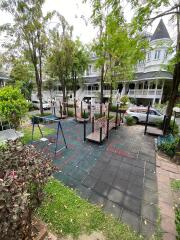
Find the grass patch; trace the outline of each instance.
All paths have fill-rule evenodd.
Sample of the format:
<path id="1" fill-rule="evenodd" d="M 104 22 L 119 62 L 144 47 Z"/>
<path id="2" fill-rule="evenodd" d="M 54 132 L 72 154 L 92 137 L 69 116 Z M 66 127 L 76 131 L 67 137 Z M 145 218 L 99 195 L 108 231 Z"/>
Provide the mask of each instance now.
<path id="1" fill-rule="evenodd" d="M 74 237 L 78 237 L 81 233 L 89 234 L 94 231 L 102 231 L 108 240 L 115 240 L 119 239 L 124 240 L 137 240 L 142 239 L 142 236 L 138 235 L 127 226 L 123 224 L 111 217 L 103 213 L 102 209 L 93 205 L 89 203 L 85 200 L 80 198 L 76 193 L 76 192 L 65 186 L 60 182 L 53 179 L 46 185 L 45 190 L 46 196 L 44 201 L 40 208 L 37 211 L 38 216 L 45 222 L 48 224 L 49 228 L 58 234 L 63 236 L 70 235 Z"/>
<path id="2" fill-rule="evenodd" d="M 171 188 L 175 191 L 179 191 L 180 189 L 180 180 L 172 180 L 171 183 Z"/>
<path id="3" fill-rule="evenodd" d="M 24 136 L 22 138 L 22 142 L 25 144 L 29 143 L 32 139 L 32 127 L 28 127 L 30 126 L 27 127 L 23 129 Z M 41 128 L 44 136 L 51 135 L 49 134 L 53 134 L 57 131 L 54 129 L 53 129 L 42 126 Z M 39 129 L 36 127 L 35 126 L 34 133 L 34 140 L 37 140 L 41 138 L 41 135 Z"/>

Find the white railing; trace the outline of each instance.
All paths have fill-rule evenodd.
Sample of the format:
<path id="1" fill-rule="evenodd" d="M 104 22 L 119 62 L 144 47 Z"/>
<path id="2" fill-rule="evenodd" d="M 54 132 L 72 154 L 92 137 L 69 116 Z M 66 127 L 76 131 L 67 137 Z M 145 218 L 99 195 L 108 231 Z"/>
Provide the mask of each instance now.
<path id="1" fill-rule="evenodd" d="M 94 97 L 98 95 L 99 93 L 100 95 L 100 90 L 85 90 L 84 92 L 84 96 L 93 96 Z M 111 92 L 110 90 L 103 90 L 104 97 L 105 96 L 110 96 Z M 113 90 L 112 93 L 113 96 L 116 96 L 118 92 L 118 90 Z"/>
<path id="2" fill-rule="evenodd" d="M 130 89 L 128 93 L 129 96 L 137 96 L 135 97 L 140 96 L 161 96 L 163 91 L 162 89 Z"/>

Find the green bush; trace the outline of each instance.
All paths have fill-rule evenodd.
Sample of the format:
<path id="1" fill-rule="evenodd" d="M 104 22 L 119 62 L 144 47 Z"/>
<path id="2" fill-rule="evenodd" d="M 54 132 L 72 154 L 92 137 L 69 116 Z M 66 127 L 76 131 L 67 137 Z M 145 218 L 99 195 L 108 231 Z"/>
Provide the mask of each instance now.
<path id="1" fill-rule="evenodd" d="M 74 117 L 74 112 L 73 111 L 68 109 L 68 116 L 70 117 Z"/>
<path id="2" fill-rule="evenodd" d="M 128 96 L 126 95 L 125 95 L 121 97 L 120 101 L 122 106 L 128 105 L 126 104 L 130 101 Z"/>
<path id="3" fill-rule="evenodd" d="M 174 123 L 174 120 L 171 120 L 170 125 L 170 131 L 171 131 L 173 135 L 178 135 L 179 131 L 179 128 L 176 122 Z M 163 122 L 161 119 L 160 121 L 156 121 L 156 123 L 155 123 L 157 127 L 163 130 Z M 173 127 L 174 124 L 174 128 Z"/>
<path id="4" fill-rule="evenodd" d="M 179 140 L 178 136 L 174 141 L 175 142 L 164 142 L 159 145 L 158 148 L 160 150 L 167 154 L 168 156 L 173 157 L 175 154 L 176 148 L 178 144 Z"/>
<path id="5" fill-rule="evenodd" d="M 84 115 L 84 112 L 82 112 L 81 117 L 85 119 L 89 118 L 89 113 L 87 112 L 86 111 Z"/>
<path id="6" fill-rule="evenodd" d="M 116 112 L 117 110 L 117 106 L 113 105 L 111 106 L 110 107 L 110 111 L 112 112 Z"/>
<path id="7" fill-rule="evenodd" d="M 18 88 L 14 88 L 10 86 L 8 86 L 0 89 L 0 115 L 2 119 L 6 119 L 8 121 L 16 128 L 20 125 L 20 121 L 23 116 L 25 116 L 25 115 L 28 110 L 28 103 L 23 96 Z"/>
<path id="8" fill-rule="evenodd" d="M 175 219 L 176 227 L 177 235 L 177 239 L 180 239 L 180 205 L 176 207 L 175 212 Z"/>
<path id="9" fill-rule="evenodd" d="M 135 123 L 135 121 L 133 117 L 131 116 L 125 116 L 126 122 L 127 125 L 130 126 L 134 125 Z"/>

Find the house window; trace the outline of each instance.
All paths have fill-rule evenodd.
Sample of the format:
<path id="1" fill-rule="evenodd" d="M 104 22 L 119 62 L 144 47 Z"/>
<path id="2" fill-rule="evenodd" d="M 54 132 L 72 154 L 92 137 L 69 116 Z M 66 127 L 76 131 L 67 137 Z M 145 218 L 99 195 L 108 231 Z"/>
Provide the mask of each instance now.
<path id="1" fill-rule="evenodd" d="M 151 59 L 151 52 L 148 52 L 147 57 L 147 61 L 150 61 Z"/>
<path id="2" fill-rule="evenodd" d="M 160 50 L 156 50 L 155 52 L 155 56 L 154 59 L 158 60 L 159 58 L 160 60 Z"/>

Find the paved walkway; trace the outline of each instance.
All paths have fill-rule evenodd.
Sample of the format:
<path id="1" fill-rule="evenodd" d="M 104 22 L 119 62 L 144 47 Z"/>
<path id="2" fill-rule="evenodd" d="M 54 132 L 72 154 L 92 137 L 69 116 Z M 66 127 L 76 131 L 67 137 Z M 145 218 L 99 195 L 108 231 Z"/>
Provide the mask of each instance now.
<path id="1" fill-rule="evenodd" d="M 146 239 L 155 233 L 156 229 L 158 214 L 157 208 L 158 200 L 155 157 L 154 146 L 154 138 L 143 135 L 144 127 L 139 125 L 128 127 L 122 126 L 117 130 L 112 130 L 108 141 L 101 145 L 88 142 L 83 143 L 83 125 L 76 123 L 72 120 L 67 120 L 62 122 L 63 127 L 69 148 L 60 152 L 54 161 L 59 168 L 59 172 L 55 174 L 55 177 L 63 182 L 67 185 L 77 190 L 82 197 L 87 199 L 92 203 L 101 205 L 105 212 L 107 212 L 131 226 L 135 230 L 146 236 Z M 50 152 L 50 147 L 46 146 L 43 151 Z M 87 128 L 90 129 L 90 124 Z"/>
<path id="2" fill-rule="evenodd" d="M 172 179 L 180 180 L 180 166 L 177 165 L 166 160 L 163 156 L 159 155 L 157 155 L 157 173 L 158 185 L 159 205 L 161 217 L 161 227 L 164 234 L 163 235 L 163 240 L 175 240 L 176 238 L 175 214 L 174 207 L 173 196 L 173 192 L 172 194 L 170 183 Z"/>

